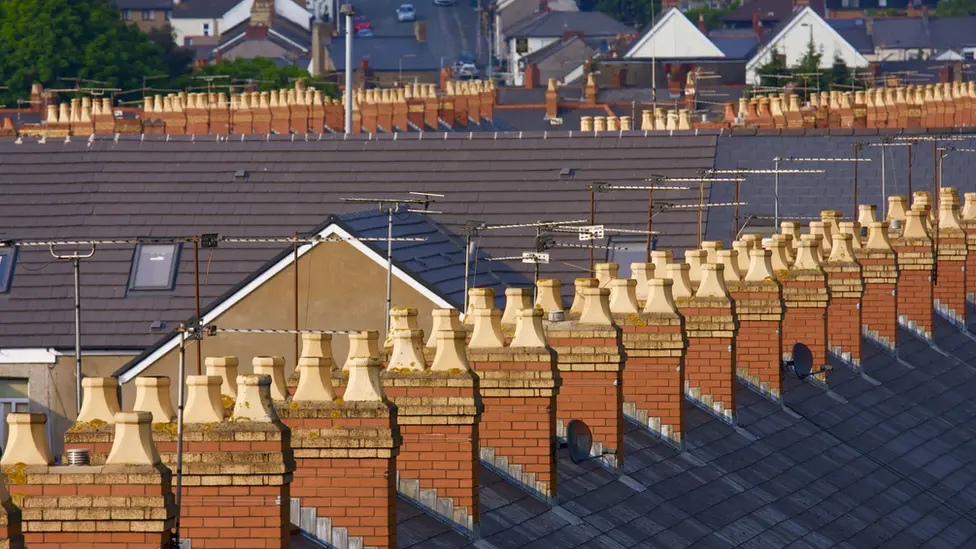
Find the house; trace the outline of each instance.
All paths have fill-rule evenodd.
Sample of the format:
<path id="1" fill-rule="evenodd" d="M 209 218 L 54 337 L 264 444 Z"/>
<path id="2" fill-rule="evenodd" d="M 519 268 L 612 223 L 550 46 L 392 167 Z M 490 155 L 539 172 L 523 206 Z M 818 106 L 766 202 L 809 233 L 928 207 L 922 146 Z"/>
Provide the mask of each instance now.
<path id="1" fill-rule="evenodd" d="M 821 260 L 815 235 L 799 240 L 794 264 L 787 250 L 799 222 L 758 250 L 751 225 L 742 239 L 714 207 L 704 219 L 704 244 L 694 235 L 681 262 L 657 249 L 669 275 L 649 279 L 647 313 L 636 312 L 635 279 L 620 280 L 609 265 L 599 265 L 597 282 L 580 281 L 584 318 L 528 324 L 536 346 L 512 348 L 497 322 L 499 301 L 478 305 L 472 331 L 496 338 L 491 345 L 466 343 L 467 331 L 450 326 L 454 368 L 384 368 L 378 348 L 339 374 L 341 337 L 311 341 L 301 373 L 290 382 L 276 352 L 294 353 L 292 334 L 243 333 L 233 349 L 248 376 L 247 358 L 260 351 L 267 377 L 243 377 L 233 398 L 229 367 L 217 381 L 194 376 L 190 410 L 208 412 L 207 421 L 186 422 L 181 508 L 175 508 L 171 472 L 182 431 L 170 418 L 149 413 L 106 416 L 118 399 L 110 378 L 85 396 L 98 404 L 93 420 L 50 431 L 88 449 L 93 466 L 56 465 L 44 439 L 45 414 L 14 416 L 8 425 L 19 432 L 4 446 L 5 488 L 12 495 L 0 523 L 13 545 L 47 539 L 57 549 L 77 545 L 86 528 L 116 533 L 132 525 L 156 536 L 149 548 L 165 544 L 180 510 L 182 538 L 284 549 L 295 527 L 292 547 L 512 547 L 783 547 L 794 545 L 870 547 L 968 547 L 976 531 L 963 502 L 975 500 L 971 396 L 976 390 L 972 307 L 964 289 L 972 282 L 965 242 L 973 220 L 972 199 L 960 213 L 955 193 L 972 192 L 973 159 L 961 153 L 943 175 L 962 184 L 908 203 L 884 193 L 905 193 L 904 179 L 882 187 L 882 155 L 903 153 L 865 146 L 869 159 L 859 201 L 852 199 L 851 165 L 831 165 L 825 174 L 792 174 L 778 188 L 784 217 L 821 219 L 806 226 L 810 235 L 832 234 L 832 252 Z M 332 270 L 280 271 L 222 313 L 228 316 L 264 289 L 271 295 L 247 315 L 251 321 L 285 326 L 293 317 L 287 288 L 296 275 L 320 295 L 346 289 L 345 302 L 364 308 L 386 296 L 367 235 L 385 236 L 385 216 L 370 212 L 321 219 L 323 184 L 378 196 L 422 182 L 454 187 L 438 209 L 471 208 L 457 219 L 526 206 L 530 215 L 578 215 L 586 195 L 570 204 L 558 182 L 540 179 L 528 190 L 527 179 L 573 158 L 580 162 L 577 181 L 629 181 L 706 149 L 715 169 L 763 168 L 776 156 L 847 155 L 856 143 L 879 144 L 888 136 L 846 132 L 785 133 L 550 135 L 294 140 L 114 139 L 0 142 L 3 236 L 31 228 L 39 238 L 64 238 L 69 227 L 108 238 L 137 222 L 160 236 L 180 235 L 184 226 L 261 237 L 276 229 L 285 238 L 305 224 L 359 238 L 301 247 L 298 262 L 333 261 L 321 250 L 339 246 Z M 43 306 L 28 310 L 0 300 L 4 361 L 19 351 L 13 342 L 64 333 L 67 271 L 39 245 L 13 285 Z M 400 212 L 409 234 L 429 236 L 402 253 L 429 283 L 439 278 L 458 295 L 458 240 L 423 216 Z M 202 290 L 219 301 L 257 263 L 272 268 L 296 251 L 252 242 L 263 253 L 226 256 L 233 242 L 218 241 Z M 93 333 L 108 345 L 130 337 L 118 327 L 168 307 L 165 298 L 136 310 L 115 310 L 109 284 L 94 284 L 86 297 Z M 738 188 L 716 181 L 703 189 L 711 202 L 746 201 L 758 218 L 774 204 L 767 173 Z M 83 276 L 128 280 L 132 252 L 106 243 Z M 144 377 L 143 395 L 160 409 L 174 406 L 160 379 Z M 598 200 L 600 216 L 618 216 L 639 196 Z M 924 220 L 932 203 L 940 208 L 942 234 L 935 245 Z M 422 345 L 418 331 L 400 330 L 394 348 L 404 352 Z M 688 232 L 694 213 L 660 223 L 662 233 Z M 932 175 L 930 147 L 916 147 L 919 180 Z M 329 325 L 342 309 L 311 313 L 302 326 Z M 742 250 L 750 250 L 752 279 L 742 281 L 736 271 Z M 484 249 L 519 245 L 510 237 L 485 235 Z M 250 162 L 261 168 L 231 181 L 227 169 Z M 214 338 L 202 340 L 205 357 L 229 351 Z M 180 292 L 180 314 L 193 315 L 192 293 Z M 39 376 L 61 374 L 57 364 L 38 362 Z M 856 214 L 869 238 L 839 218 Z M 289 393 L 296 381 L 312 392 L 306 400 Z M 117 497 L 64 496 L 102 492 L 110 482 Z M 548 292 L 539 308 L 553 310 L 558 297 Z M 449 406 L 426 406 L 431 396 L 452 399 Z M 183 278 L 189 271 L 185 251 L 178 261 Z M 124 531 L 125 539 L 148 539 L 149 534 Z M 482 184 L 483 174 L 497 172 L 500 180 Z M 83 522 L 76 506 L 95 509 Z M 890 232 L 885 217 L 905 222 Z M 583 257 L 564 257 L 577 270 Z M 428 308 L 414 318 L 426 327 Z M 244 328 L 218 320 L 215 328 Z M 453 259 L 439 266 L 440 249 Z M 126 442 L 135 450 L 118 459 Z M 117 519 L 139 513 L 143 521 Z"/>
<path id="2" fill-rule="evenodd" d="M 522 85 L 525 67 L 524 57 L 564 38 L 574 34 L 579 35 L 591 43 L 608 43 L 621 35 L 630 33 L 632 29 L 600 12 L 565 12 L 547 11 L 538 13 L 523 20 L 504 31 L 506 42 L 504 53 L 507 57 L 511 74 L 511 85 Z M 579 59 L 580 65 L 586 59 Z M 607 49 L 601 45 L 600 50 Z"/>
<path id="3" fill-rule="evenodd" d="M 628 183 L 649 173 L 690 176 L 713 164 L 714 137 L 645 138 L 636 134 L 609 142 L 597 137 L 521 138 L 519 133 L 419 133 L 293 138 L 289 135 L 255 135 L 221 141 L 185 136 L 120 135 L 64 142 L 4 139 L 0 144 L 0 155 L 8 168 L 0 178 L 6 200 L 0 206 L 0 231 L 5 239 L 129 239 L 127 245 L 98 244 L 96 254 L 81 262 L 82 374 L 103 377 L 174 360 L 171 331 L 195 314 L 195 271 L 199 273 L 200 309 L 208 321 L 227 328 L 292 328 L 294 324 L 294 251 L 287 242 L 218 243 L 217 248 L 198 248 L 195 259 L 193 242 L 168 240 L 207 233 L 227 237 L 290 237 L 335 234 L 348 240 L 299 246 L 299 328 L 383 330 L 386 287 L 385 242 L 359 242 L 366 237 L 386 238 L 386 216 L 339 214 L 362 210 L 363 204 L 342 202 L 343 197 L 411 197 L 413 191 L 445 194 L 432 209 L 445 212 L 431 218 L 399 212 L 393 222 L 398 235 L 427 237 L 427 243 L 394 243 L 394 304 L 424 309 L 464 305 L 464 226 L 470 219 L 496 225 L 585 219 L 590 204 L 586 182 L 596 179 Z M 0 394 L 21 395 L 26 380 L 32 410 L 49 410 L 51 429 L 64 430 L 75 416 L 73 293 L 71 262 L 52 260 L 48 247 L 31 247 L 0 259 L 0 291 Z M 480 252 L 471 260 L 471 285 L 520 286 L 533 279 L 532 265 L 514 261 L 506 267 L 487 258 L 517 256 L 535 249 L 533 228 L 481 232 L 473 241 Z M 266 335 L 225 348 L 210 339 L 203 342 L 203 353 L 273 354 L 294 358 L 293 336 Z M 567 246 L 550 250 L 553 263 L 540 266 L 542 277 L 561 278 L 568 298 L 587 251 Z M 597 222 L 638 230 L 646 224 L 646 201 L 608 202 L 597 205 Z M 674 223 L 660 242 L 687 248 L 694 240 L 695 216 L 688 210 L 673 210 L 655 218 L 663 226 Z M 679 204 L 696 202 L 698 191 L 661 194 Z M 643 245 L 645 235 L 614 235 L 609 242 Z M 18 176 L 15 165 L 37 169 L 27 182 Z M 30 208 L 39 196 L 58 197 L 57 202 Z M 188 354 L 189 371 L 197 371 L 196 350 Z M 546 151 L 546 161 L 534 160 L 531 148 Z M 124 383 L 123 400 L 131 403 L 132 386 Z M 85 157 L 65 173 L 62 162 Z M 7 408 L 24 404 L 23 397 L 12 396 Z M 154 268 L 144 284 L 140 265 Z M 571 234 L 555 240 L 572 244 L 579 240 Z M 362 302 L 365 294 L 378 296 L 374 302 Z M 511 202 L 515 191 L 523 200 Z"/>
<path id="4" fill-rule="evenodd" d="M 540 12 L 549 11 L 559 11 L 578 12 L 579 8 L 575 0 L 557 0 L 540 2 L 539 0 L 502 0 L 494 4 L 492 31 L 494 43 L 493 47 L 496 54 L 500 59 L 507 59 L 507 45 L 506 31 L 515 28 L 516 25 Z"/>
<path id="5" fill-rule="evenodd" d="M 590 58 L 599 51 L 599 43 L 595 44 L 578 34 L 573 34 L 562 38 L 558 41 L 552 43 L 523 57 L 522 61 L 526 67 L 533 67 L 538 74 L 535 81 L 546 82 L 551 78 L 555 79 L 561 83 L 575 82 L 583 75 L 583 61 Z M 524 77 L 521 82 L 524 86 Z"/>
<path id="6" fill-rule="evenodd" d="M 452 62 L 435 55 L 426 36 L 426 21 L 418 21 L 415 25 L 418 34 L 403 36 L 373 36 L 368 38 L 354 39 L 353 50 L 354 69 L 360 81 L 367 81 L 377 86 L 392 86 L 404 83 L 439 83 L 440 74 L 445 67 L 449 67 Z M 341 80 L 346 67 L 346 44 L 344 39 L 333 39 L 324 50 L 327 57 L 324 67 L 326 73 L 334 74 L 337 81 Z"/>
<path id="7" fill-rule="evenodd" d="M 174 6 L 173 0 L 115 0 L 114 4 L 120 11 L 120 16 L 122 20 L 135 25 L 143 32 L 147 32 L 169 26 Z"/>
<path id="8" fill-rule="evenodd" d="M 221 60 L 264 58 L 275 59 L 281 64 L 294 64 L 310 56 L 312 47 L 312 32 L 306 27 L 296 24 L 284 17 L 277 16 L 272 3 L 261 0 L 254 0 L 250 17 L 233 27 L 222 31 L 218 41 L 212 52 L 212 59 Z"/>
<path id="9" fill-rule="evenodd" d="M 923 11 L 936 8 L 938 0 L 824 0 L 826 17 L 830 19 L 841 19 L 862 18 L 876 13 L 880 15 L 913 16 L 919 15 Z"/>
<path id="10" fill-rule="evenodd" d="M 773 28 L 782 21 L 789 18 L 799 3 L 794 0 L 752 0 L 743 3 L 735 9 L 724 15 L 721 20 L 724 28 L 733 29 L 746 29 L 753 28 L 756 23 L 767 29 Z M 802 5 L 809 5 L 820 14 L 823 14 L 823 2 L 821 1 L 807 2 Z"/>
<path id="11" fill-rule="evenodd" d="M 976 38 L 973 33 L 976 23 L 976 16 L 954 17 L 929 17 L 927 9 L 921 17 L 895 18 L 877 18 L 873 20 L 871 33 L 874 46 L 874 60 L 881 62 L 936 58 L 943 61 L 958 60 L 973 60 L 976 55 Z"/>
<path id="12" fill-rule="evenodd" d="M 757 71 L 759 67 L 771 61 L 774 55 L 782 56 L 788 66 L 797 65 L 806 53 L 812 41 L 822 53 L 821 68 L 830 68 L 835 58 L 840 58 L 852 69 L 868 67 L 869 62 L 864 55 L 812 9 L 808 6 L 794 12 L 791 18 L 783 21 L 778 26 L 766 33 L 764 39 L 757 47 L 756 52 L 746 64 L 746 79 L 749 84 L 761 84 Z"/>
<path id="13" fill-rule="evenodd" d="M 175 42 L 180 45 L 205 44 L 217 45 L 223 33 L 228 30 L 237 28 L 251 18 L 256 4 L 258 13 L 272 12 L 275 18 L 282 18 L 310 33 L 311 12 L 293 0 L 188 0 L 179 3 L 174 8 L 171 21 Z"/>

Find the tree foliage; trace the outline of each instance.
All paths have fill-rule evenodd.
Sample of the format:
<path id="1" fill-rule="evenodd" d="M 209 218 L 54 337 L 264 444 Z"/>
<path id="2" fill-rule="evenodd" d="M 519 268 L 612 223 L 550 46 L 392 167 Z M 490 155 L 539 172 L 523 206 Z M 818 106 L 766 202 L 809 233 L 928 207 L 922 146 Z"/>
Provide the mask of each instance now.
<path id="1" fill-rule="evenodd" d="M 600 11 L 626 24 L 640 26 L 650 23 L 652 19 L 652 6 L 655 21 L 661 14 L 661 0 L 654 0 L 650 1 L 644 0 L 580 0 L 579 4 L 582 11 Z"/>
<path id="2" fill-rule="evenodd" d="M 105 0 L 2 0 L 0 4 L 0 79 L 9 89 L 0 91 L 0 97 L 7 103 L 28 97 L 32 83 L 39 82 L 47 88 L 73 87 L 75 78 L 97 82 L 81 82 L 80 86 L 129 89 L 143 86 L 143 76 L 166 74 L 167 68 L 163 61 L 162 49 L 136 28 L 120 20 L 118 11 Z"/>
<path id="3" fill-rule="evenodd" d="M 851 91 L 856 83 L 854 76 L 842 57 L 835 55 L 830 68 L 823 68 L 823 51 L 818 49 L 811 42 L 797 64 L 793 66 L 787 66 L 785 59 L 774 47 L 770 60 L 757 68 L 757 73 L 760 77 L 761 86 L 774 88 L 791 87 L 805 100 L 809 99 L 809 94 L 813 92 L 834 90 L 841 91 Z"/>
<path id="4" fill-rule="evenodd" d="M 936 7 L 936 16 L 944 17 L 976 15 L 976 0 L 940 0 Z"/>
<path id="5" fill-rule="evenodd" d="M 207 65 L 198 70 L 175 79 L 171 84 L 172 88 L 202 91 L 208 88 L 207 77 L 227 75 L 227 78 L 211 78 L 212 88 L 216 91 L 227 91 L 231 85 L 237 93 L 245 87 L 261 91 L 293 87 L 295 79 L 304 78 L 308 84 L 310 80 L 309 72 L 300 65 L 286 65 L 280 68 L 273 60 L 266 58 L 255 58 L 253 59 L 238 59 Z M 332 84 L 317 82 L 310 82 L 330 96 L 337 96 L 336 87 Z"/>
<path id="6" fill-rule="evenodd" d="M 685 12 L 685 16 L 694 24 L 697 26 L 699 18 L 699 14 L 703 16 L 706 29 L 711 30 L 722 28 L 722 18 L 726 15 L 740 6 L 739 0 L 735 0 L 726 7 L 719 9 L 715 9 L 706 4 L 699 8 L 689 10 Z"/>

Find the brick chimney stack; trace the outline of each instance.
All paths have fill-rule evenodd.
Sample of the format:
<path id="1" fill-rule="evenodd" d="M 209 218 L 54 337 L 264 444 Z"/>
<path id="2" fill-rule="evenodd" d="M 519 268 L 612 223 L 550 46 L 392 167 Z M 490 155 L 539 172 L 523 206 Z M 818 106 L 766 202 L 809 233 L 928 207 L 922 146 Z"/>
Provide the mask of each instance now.
<path id="1" fill-rule="evenodd" d="M 735 306 L 735 312 L 739 325 L 735 343 L 735 365 L 737 377 L 773 400 L 780 401 L 783 393 L 781 363 L 783 303 L 781 286 L 775 279 L 771 261 L 772 252 L 761 248 L 746 249 L 749 261 L 740 281 L 727 281 L 726 283 Z"/>
<path id="2" fill-rule="evenodd" d="M 809 348 L 813 356 L 813 369 L 818 369 L 828 361 L 827 350 L 827 319 L 828 291 L 826 277 L 821 265 L 818 238 L 814 235 L 801 235 L 795 262 L 787 272 L 776 272 L 779 280 L 783 287 L 783 296 L 786 308 L 783 323 L 783 360 L 792 360 L 792 348 L 795 343 L 802 343 Z M 815 378 L 821 382 L 826 382 L 825 374 L 820 374 Z"/>
<path id="3" fill-rule="evenodd" d="M 548 85 L 545 98 L 546 104 L 546 117 L 550 119 L 558 116 L 558 100 L 559 96 L 556 81 L 555 79 L 551 78 L 548 81 Z"/>
<path id="4" fill-rule="evenodd" d="M 928 206 L 918 200 L 906 214 L 904 229 L 900 235 L 893 240 L 892 245 L 897 254 L 899 275 L 897 286 L 898 323 L 923 338 L 932 340 L 933 289 L 935 260 L 932 237 L 927 227 Z"/>

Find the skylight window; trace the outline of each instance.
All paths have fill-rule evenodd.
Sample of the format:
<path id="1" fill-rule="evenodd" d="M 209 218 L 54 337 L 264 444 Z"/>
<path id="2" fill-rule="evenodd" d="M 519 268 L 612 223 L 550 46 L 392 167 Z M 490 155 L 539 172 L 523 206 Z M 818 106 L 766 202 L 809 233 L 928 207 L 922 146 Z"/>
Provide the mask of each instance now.
<path id="1" fill-rule="evenodd" d="M 166 291 L 174 289 L 179 257 L 180 244 L 140 244 L 136 246 L 129 282 L 129 291 Z"/>
<path id="2" fill-rule="evenodd" d="M 0 293 L 9 293 L 11 282 L 16 260 L 16 248 L 0 248 Z"/>

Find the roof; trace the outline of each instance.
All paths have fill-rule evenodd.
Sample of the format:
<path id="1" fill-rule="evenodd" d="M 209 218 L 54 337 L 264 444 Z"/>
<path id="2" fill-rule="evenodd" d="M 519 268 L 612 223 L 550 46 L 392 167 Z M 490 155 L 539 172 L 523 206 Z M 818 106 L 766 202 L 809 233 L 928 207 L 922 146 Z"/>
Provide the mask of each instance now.
<path id="1" fill-rule="evenodd" d="M 287 50 L 302 54 L 309 52 L 311 48 L 311 31 L 296 25 L 283 17 L 275 17 L 268 31 L 266 36 L 252 38 L 247 36 L 247 32 L 250 25 L 250 16 L 237 25 L 220 33 L 219 43 L 215 48 L 225 51 L 230 51 L 242 42 L 253 40 L 267 40 L 279 45 Z"/>
<path id="2" fill-rule="evenodd" d="M 741 5 L 722 17 L 722 21 L 727 23 L 734 22 L 752 22 L 754 14 L 758 16 L 758 21 L 766 23 L 773 22 L 777 22 L 789 17 L 793 9 L 793 0 L 752 0 Z"/>
<path id="3" fill-rule="evenodd" d="M 675 7 L 671 7 L 662 14 L 652 26 L 648 25 L 644 27 L 636 39 L 630 43 L 622 57 L 627 59 L 652 57 L 653 51 L 649 51 L 645 46 L 653 50 L 656 44 L 652 41 L 658 36 L 662 36 L 661 40 L 665 46 L 659 46 L 667 51 L 657 51 L 656 58 L 703 58 L 710 57 L 721 58 L 724 54 L 687 16 Z"/>
<path id="4" fill-rule="evenodd" d="M 840 36 L 860 53 L 865 54 L 870 54 L 874 53 L 874 44 L 872 38 L 867 32 L 866 26 L 856 26 L 854 27 L 834 28 Z"/>
<path id="5" fill-rule="evenodd" d="M 632 33 L 634 29 L 620 22 L 601 12 L 572 12 L 550 11 L 535 14 L 513 25 L 504 32 L 507 39 L 522 37 L 544 38 L 551 37 L 562 37 L 567 31 L 578 31 L 583 32 L 585 37 L 613 37 L 619 34 Z"/>
<path id="6" fill-rule="evenodd" d="M 357 68 L 363 59 L 368 60 L 370 68 L 377 71 L 415 71 L 440 71 L 442 61 L 431 52 L 429 42 L 419 42 L 412 35 L 394 37 L 376 36 L 355 39 L 353 47 L 353 63 Z M 327 48 L 337 71 L 345 71 L 345 40 L 333 40 Z M 444 67 L 453 63 L 454 57 L 444 60 Z"/>
<path id="7" fill-rule="evenodd" d="M 758 548 L 779 547 L 967 547 L 976 534 L 976 519 L 971 512 L 976 495 L 972 429 L 976 416 L 970 397 L 976 389 L 975 336 L 961 332 L 940 318 L 936 322 L 936 347 L 901 331 L 898 359 L 865 342 L 862 360 L 863 374 L 834 361 L 829 390 L 792 378 L 785 380 L 784 404 L 775 403 L 738 384 L 737 426 L 733 427 L 691 404 L 685 405 L 686 450 L 682 452 L 626 422 L 623 475 L 614 475 L 593 462 L 575 465 L 560 451 L 558 500 L 550 505 L 531 497 L 484 468 L 480 471 L 481 537 L 490 546 L 507 548 L 568 547 L 619 549 L 634 547 Z M 398 506 L 398 544 L 405 548 L 456 548 L 477 546 L 402 502 Z"/>
<path id="8" fill-rule="evenodd" d="M 172 18 L 177 19 L 184 18 L 188 19 L 201 18 L 220 18 L 232 8 L 244 0 L 184 0 L 178 4 L 173 5 Z"/>
<path id="9" fill-rule="evenodd" d="M 751 55 L 758 43 L 758 38 L 754 35 L 752 36 L 730 37 L 708 37 L 724 54 L 727 58 L 738 59 L 746 59 Z"/>
<path id="10" fill-rule="evenodd" d="M 435 220 L 453 233 L 470 218 L 494 224 L 583 219 L 590 206 L 586 183 L 595 180 L 632 184 L 654 173 L 687 177 L 713 165 L 715 136 L 688 133 L 647 137 L 641 132 L 596 137 L 561 131 L 526 133 L 419 133 L 329 136 L 307 142 L 287 136 L 249 136 L 223 140 L 186 136 L 96 136 L 93 140 L 0 142 L 0 190 L 0 235 L 6 239 L 177 237 L 216 232 L 223 235 L 286 237 L 318 228 L 331 215 L 359 209 L 338 199 L 344 196 L 401 196 L 413 191 L 446 193 L 437 209 L 445 212 Z M 116 347 L 139 350 L 155 343 L 159 335 L 148 332 L 150 324 L 158 320 L 173 326 L 193 315 L 193 253 L 183 249 L 175 291 L 161 295 L 125 296 L 134 246 L 102 246 L 81 268 L 84 347 L 98 349 Z M 0 348 L 69 348 L 73 346 L 72 277 L 70 263 L 52 260 L 46 248 L 28 248 L 20 252 L 10 294 L 0 299 Z M 201 303 L 205 306 L 219 300 L 283 253 L 280 244 L 221 245 L 201 268 Z M 646 201 L 638 191 L 602 196 L 597 206 L 598 221 L 613 227 L 639 228 L 646 223 Z M 661 245 L 684 249 L 695 243 L 696 217 L 690 210 L 674 210 L 654 218 L 662 232 Z M 484 233 L 480 240 L 485 254 L 496 257 L 519 256 L 533 245 L 531 228 Z M 562 248 L 551 250 L 553 262 L 542 269 L 543 276 L 562 278 L 568 293 L 586 250 Z M 697 191 L 665 193 L 661 198 L 683 203 L 697 201 Z M 511 270 L 531 274 L 531 265 L 512 262 Z M 573 179 L 559 179 L 562 168 L 574 169 Z M 233 180 L 237 170 L 249 172 L 245 182 Z"/>
<path id="11" fill-rule="evenodd" d="M 763 38 L 757 46 L 754 54 L 747 64 L 747 71 L 758 63 L 767 55 L 769 46 L 784 37 L 805 17 L 810 16 L 812 22 L 821 25 L 829 32 L 833 32 L 841 41 L 845 41 L 843 36 L 809 5 L 794 11 L 791 17 L 783 20 L 771 30 L 765 34 Z M 855 60 L 861 67 L 869 64 L 867 60 L 853 44 L 847 43 L 853 51 Z"/>
<path id="12" fill-rule="evenodd" d="M 932 17 L 895 18 L 875 19 L 872 32 L 874 42 L 879 48 L 896 49 L 912 49 L 916 48 L 947 49 L 976 45 L 976 37 L 972 31 L 976 26 L 976 15 L 966 17 Z"/>
<path id="13" fill-rule="evenodd" d="M 118 9 L 123 10 L 172 10 L 174 5 L 172 0 L 114 0 L 114 4 Z"/>
<path id="14" fill-rule="evenodd" d="M 590 52 L 595 51 L 587 45 L 586 42 L 578 36 L 573 36 L 566 40 L 560 40 L 553 42 L 542 48 L 520 58 L 528 64 L 538 64 L 561 52 L 573 47 L 577 47 L 582 46 Z M 582 64 L 584 57 L 577 57 L 573 59 L 576 65 Z M 567 66 L 567 74 L 573 67 Z"/>

